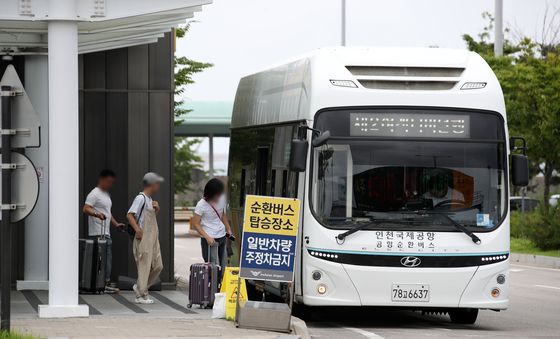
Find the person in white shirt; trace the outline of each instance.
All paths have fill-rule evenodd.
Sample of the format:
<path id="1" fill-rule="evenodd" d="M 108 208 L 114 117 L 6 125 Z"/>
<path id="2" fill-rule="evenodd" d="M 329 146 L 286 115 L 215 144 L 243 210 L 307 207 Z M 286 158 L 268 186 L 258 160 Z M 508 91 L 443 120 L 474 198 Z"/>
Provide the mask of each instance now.
<path id="1" fill-rule="evenodd" d="M 228 238 L 234 240 L 226 212 L 226 204 L 224 194 L 225 189 L 224 185 L 220 180 L 213 178 L 207 182 L 204 188 L 204 196 L 196 205 L 193 217 L 191 220 L 192 224 L 201 236 L 201 245 L 202 255 L 205 262 L 212 262 L 221 266 L 225 267 L 227 263 L 227 254 L 226 247 Z M 215 251 L 211 251 L 209 258 L 209 247 L 217 247 L 217 258 Z"/>
<path id="2" fill-rule="evenodd" d="M 112 170 L 106 169 L 101 171 L 98 179 L 97 186 L 87 195 L 85 203 L 83 207 L 83 213 L 88 215 L 88 237 L 100 237 L 104 235 L 107 242 L 106 273 L 106 277 L 107 283 L 105 289 L 105 293 L 116 293 L 120 290 L 110 282 L 112 267 L 112 242 L 110 230 L 111 225 L 122 231 L 125 225 L 116 221 L 111 212 L 112 201 L 108 191 L 114 186 L 116 175 Z"/>
<path id="3" fill-rule="evenodd" d="M 159 239 L 159 233 L 156 216 L 160 209 L 158 202 L 152 199 L 153 195 L 159 190 L 164 178 L 155 173 L 149 172 L 144 175 L 143 182 L 143 191 L 136 196 L 127 214 L 127 219 L 129 223 L 134 230 L 135 236 L 133 243 L 133 251 L 138 273 L 138 278 L 136 284 L 134 284 L 133 289 L 136 294 L 135 302 L 142 304 L 151 304 L 155 302 L 151 299 L 148 292 L 150 287 L 156 282 L 163 268 Z"/>
<path id="4" fill-rule="evenodd" d="M 463 203 L 465 202 L 463 193 L 449 186 L 452 181 L 451 174 L 443 170 L 435 169 L 432 174 L 432 175 L 428 180 L 428 191 L 424 195 L 424 199 L 431 199 L 434 207 L 440 207 L 440 204 L 444 204 Z"/>

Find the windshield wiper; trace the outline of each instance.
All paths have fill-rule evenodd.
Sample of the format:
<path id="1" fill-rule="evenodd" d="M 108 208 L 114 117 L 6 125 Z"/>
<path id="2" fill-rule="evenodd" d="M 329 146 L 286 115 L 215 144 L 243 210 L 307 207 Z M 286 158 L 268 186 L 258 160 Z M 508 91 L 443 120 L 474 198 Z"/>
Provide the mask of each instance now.
<path id="1" fill-rule="evenodd" d="M 420 214 L 435 215 L 443 218 L 449 222 L 453 227 L 462 232 L 470 237 L 475 244 L 480 245 L 482 240 L 466 227 L 463 224 L 459 223 L 452 218 L 448 215 L 444 213 L 437 212 L 419 211 L 418 213 Z"/>

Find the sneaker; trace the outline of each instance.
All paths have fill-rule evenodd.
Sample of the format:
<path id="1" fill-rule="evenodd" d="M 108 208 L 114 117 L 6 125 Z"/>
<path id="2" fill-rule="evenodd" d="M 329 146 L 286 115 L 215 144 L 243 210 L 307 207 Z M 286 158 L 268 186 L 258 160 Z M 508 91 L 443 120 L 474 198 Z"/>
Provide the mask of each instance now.
<path id="1" fill-rule="evenodd" d="M 137 284 L 134 284 L 132 288 L 135 293 L 137 298 L 141 295 L 140 294 Z"/>
<path id="2" fill-rule="evenodd" d="M 154 302 L 155 301 L 148 296 L 144 297 L 138 297 L 135 299 L 135 303 L 140 304 L 153 304 Z"/>
<path id="3" fill-rule="evenodd" d="M 105 288 L 105 293 L 108 294 L 114 294 L 120 292 L 120 290 L 119 288 L 108 285 L 106 285 Z"/>

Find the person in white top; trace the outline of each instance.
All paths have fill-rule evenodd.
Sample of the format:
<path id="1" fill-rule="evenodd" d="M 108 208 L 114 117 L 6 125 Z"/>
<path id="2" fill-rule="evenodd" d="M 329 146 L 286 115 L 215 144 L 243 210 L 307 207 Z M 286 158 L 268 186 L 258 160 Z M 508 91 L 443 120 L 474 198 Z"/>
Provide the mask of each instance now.
<path id="1" fill-rule="evenodd" d="M 127 219 L 130 225 L 134 230 L 133 252 L 138 272 L 138 278 L 136 284 L 134 284 L 133 289 L 136 294 L 135 302 L 141 304 L 152 304 L 155 302 L 150 297 L 148 292 L 150 287 L 156 282 L 163 268 L 159 239 L 159 233 L 156 216 L 160 209 L 158 202 L 153 200 L 152 197 L 160 188 L 164 178 L 153 172 L 149 172 L 144 175 L 143 182 L 143 191 L 136 196 L 127 214 Z"/>
<path id="2" fill-rule="evenodd" d="M 106 277 L 107 283 L 105 289 L 105 293 L 115 293 L 119 291 L 117 287 L 110 283 L 112 267 L 112 242 L 110 230 L 111 225 L 122 231 L 125 225 L 116 221 L 111 212 L 112 201 L 108 191 L 114 186 L 116 175 L 112 170 L 106 169 L 101 171 L 98 179 L 97 186 L 87 195 L 85 203 L 83 207 L 83 213 L 88 216 L 88 233 L 89 237 L 99 237 L 104 235 L 107 242 L 106 273 Z"/>
<path id="3" fill-rule="evenodd" d="M 196 205 L 193 217 L 191 220 L 192 224 L 201 236 L 201 245 L 202 255 L 205 262 L 212 262 L 221 266 L 225 267 L 227 263 L 227 250 L 226 252 L 227 239 L 234 240 L 226 212 L 226 204 L 224 194 L 225 189 L 224 185 L 220 180 L 213 178 L 207 182 L 204 188 L 204 196 Z M 209 247 L 217 247 L 217 258 L 215 251 L 211 251 L 209 258 Z"/>
<path id="4" fill-rule="evenodd" d="M 442 205 L 448 205 L 465 203 L 465 199 L 463 193 L 449 186 L 453 181 L 450 173 L 444 170 L 439 169 L 435 169 L 431 175 L 428 180 L 428 190 L 423 197 L 432 200 L 433 207 L 439 207 Z"/>

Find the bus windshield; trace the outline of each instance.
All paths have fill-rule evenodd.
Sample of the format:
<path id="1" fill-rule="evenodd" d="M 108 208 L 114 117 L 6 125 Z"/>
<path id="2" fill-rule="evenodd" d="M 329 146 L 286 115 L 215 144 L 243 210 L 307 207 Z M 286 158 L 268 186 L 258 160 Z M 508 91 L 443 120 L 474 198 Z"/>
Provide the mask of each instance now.
<path id="1" fill-rule="evenodd" d="M 500 224 L 506 212 L 505 147 L 503 132 L 499 132 L 501 119 L 495 119 L 495 115 L 475 113 L 450 113 L 435 115 L 431 112 L 384 112 L 380 115 L 377 111 L 365 112 L 345 111 L 318 115 L 316 123 L 319 129 L 330 129 L 333 136 L 327 145 L 314 149 L 313 156 L 312 204 L 315 216 L 328 228 L 346 229 L 375 220 L 387 222 L 373 223 L 368 229 L 383 228 L 415 230 L 456 230 L 445 219 L 437 216 L 443 213 L 458 223 L 477 231 L 491 229 Z M 458 117 L 465 125 L 449 131 L 461 133 L 460 137 L 423 136 L 424 127 L 418 128 L 421 117 L 437 121 L 427 124 L 436 129 L 429 132 L 445 131 L 447 117 Z M 393 128 L 384 129 L 385 123 L 379 125 L 381 131 L 367 132 L 366 128 L 352 131 L 352 123 L 357 117 L 362 120 L 392 119 Z M 481 132 L 476 129 L 480 123 L 485 123 L 486 132 Z M 408 125 L 404 128 L 399 121 L 408 119 Z M 340 128 L 343 124 L 350 125 L 346 130 Z M 413 128 L 411 118 L 416 122 Z"/>

